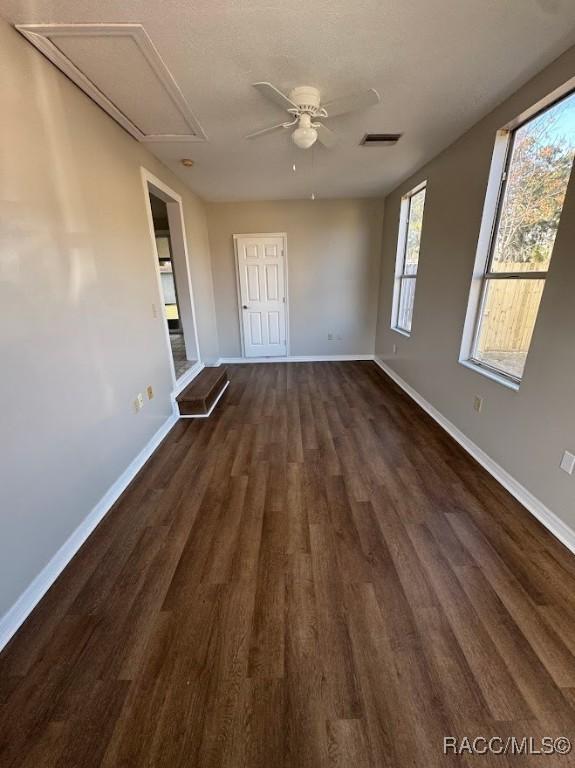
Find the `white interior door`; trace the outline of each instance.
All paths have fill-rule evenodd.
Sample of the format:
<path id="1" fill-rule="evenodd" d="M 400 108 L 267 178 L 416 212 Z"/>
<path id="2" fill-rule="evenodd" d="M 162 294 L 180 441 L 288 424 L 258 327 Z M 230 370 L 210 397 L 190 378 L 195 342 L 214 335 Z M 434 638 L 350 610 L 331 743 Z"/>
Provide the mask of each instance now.
<path id="1" fill-rule="evenodd" d="M 243 333 L 245 357 L 280 356 L 287 356 L 286 294 L 284 237 L 280 235 L 235 236 L 239 284 L 240 312 Z"/>

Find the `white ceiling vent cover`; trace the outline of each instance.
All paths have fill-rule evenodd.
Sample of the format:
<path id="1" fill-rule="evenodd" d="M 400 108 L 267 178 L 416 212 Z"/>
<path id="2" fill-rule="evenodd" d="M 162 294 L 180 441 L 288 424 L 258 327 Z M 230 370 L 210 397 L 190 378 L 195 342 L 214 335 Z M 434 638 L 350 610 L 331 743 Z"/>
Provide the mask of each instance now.
<path id="1" fill-rule="evenodd" d="M 54 24 L 50 25 L 17 25 L 17 29 L 36 47 L 133 136 L 142 142 L 167 141 L 204 141 L 207 137 L 191 111 L 178 86 L 143 27 L 138 24 Z"/>

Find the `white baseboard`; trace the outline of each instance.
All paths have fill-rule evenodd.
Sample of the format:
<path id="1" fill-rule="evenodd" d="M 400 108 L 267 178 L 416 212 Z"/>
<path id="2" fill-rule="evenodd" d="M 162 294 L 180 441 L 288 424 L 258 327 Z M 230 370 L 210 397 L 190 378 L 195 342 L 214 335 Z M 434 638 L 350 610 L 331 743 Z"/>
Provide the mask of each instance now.
<path id="1" fill-rule="evenodd" d="M 416 402 L 455 440 L 505 488 L 562 543 L 575 554 L 575 531 L 571 528 L 527 489 L 495 461 L 425 399 L 380 358 L 376 355 L 374 359 L 377 365 Z"/>
<path id="2" fill-rule="evenodd" d="M 358 355 L 348 354 L 341 354 L 339 355 L 314 355 L 271 357 L 235 357 L 221 358 L 213 364 L 215 365 L 228 364 L 276 363 L 299 362 L 316 362 L 359 361 L 374 360 L 374 354 L 363 354 Z"/>
<path id="3" fill-rule="evenodd" d="M 164 423 L 111 487 L 65 542 L 3 617 L 0 618 L 0 651 L 8 642 L 90 535 L 178 420 L 178 415 L 172 414 Z"/>
<path id="4" fill-rule="evenodd" d="M 220 358 L 218 357 L 216 358 L 212 357 L 208 357 L 203 359 L 203 364 L 204 362 L 205 367 L 218 367 L 220 364 Z"/>

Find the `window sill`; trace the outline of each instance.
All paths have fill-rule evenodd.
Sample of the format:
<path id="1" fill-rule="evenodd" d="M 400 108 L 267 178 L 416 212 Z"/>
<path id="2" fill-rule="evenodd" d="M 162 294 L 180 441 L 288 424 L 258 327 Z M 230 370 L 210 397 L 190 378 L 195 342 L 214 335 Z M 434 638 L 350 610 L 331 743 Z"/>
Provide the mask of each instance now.
<path id="1" fill-rule="evenodd" d="M 391 326 L 391 330 L 402 335 L 403 336 L 410 339 L 411 333 L 404 330 L 400 328 Z"/>
<path id="2" fill-rule="evenodd" d="M 520 384 L 512 379 L 504 375 L 488 369 L 468 359 L 464 360 L 459 360 L 459 363 L 469 369 L 484 376 L 489 379 L 501 384 L 507 388 L 517 392 L 520 388 Z"/>

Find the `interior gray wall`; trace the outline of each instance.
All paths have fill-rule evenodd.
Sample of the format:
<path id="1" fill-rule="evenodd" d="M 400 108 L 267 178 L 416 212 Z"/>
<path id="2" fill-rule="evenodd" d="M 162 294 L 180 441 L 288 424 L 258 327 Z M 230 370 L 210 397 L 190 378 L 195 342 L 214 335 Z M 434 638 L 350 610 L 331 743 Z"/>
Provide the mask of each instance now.
<path id="1" fill-rule="evenodd" d="M 0 232 L 0 313 L 2 374 L 0 382 L 2 460 L 0 464 L 0 618 L 25 589 L 170 415 L 172 385 L 161 311 L 153 318 L 152 303 L 161 309 L 140 169 L 143 165 L 182 196 L 202 356 L 216 358 L 219 354 L 204 204 L 6 23 L 0 20 L 1 75 L 0 80 Z M 132 401 L 152 383 L 156 394 L 136 416 Z"/>
<path id="2" fill-rule="evenodd" d="M 521 387 L 517 393 L 459 364 L 458 360 L 485 194 L 496 131 L 575 74 L 575 47 L 540 74 L 386 198 L 383 240 L 381 282 L 376 344 L 376 353 L 422 396 L 571 527 L 575 529 L 575 478 L 558 469 L 563 450 L 575 448 L 575 309 L 575 174 L 572 174 L 541 307 Z M 401 196 L 426 178 L 428 183 L 423 224 L 412 333 L 409 339 L 390 329 L 394 268 Z M 473 410 L 473 399 L 476 394 L 485 398 L 480 415 Z"/>
<path id="3" fill-rule="evenodd" d="M 317 200 L 217 203 L 207 205 L 209 235 L 212 260 L 220 352 L 223 357 L 236 357 L 241 355 L 236 275 L 233 234 L 287 232 L 290 338 L 290 355 L 307 355 L 373 354 L 374 346 L 383 207 L 381 201 L 370 199 Z M 328 341 L 328 333 L 342 336 L 341 340 Z"/>

